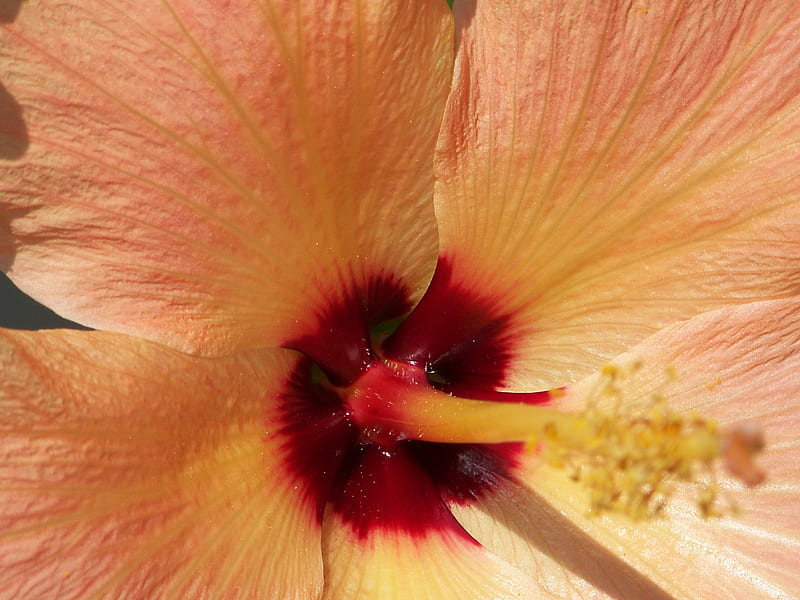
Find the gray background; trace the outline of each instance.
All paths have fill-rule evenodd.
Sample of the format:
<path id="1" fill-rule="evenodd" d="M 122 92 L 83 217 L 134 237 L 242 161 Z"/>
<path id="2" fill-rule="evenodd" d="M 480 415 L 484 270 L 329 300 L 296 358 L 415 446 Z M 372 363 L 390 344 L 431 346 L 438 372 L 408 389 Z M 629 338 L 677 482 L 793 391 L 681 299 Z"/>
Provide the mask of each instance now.
<path id="1" fill-rule="evenodd" d="M 4 274 L 0 273 L 0 327 L 22 329 L 64 328 L 81 328 L 76 324 L 61 318 L 52 311 L 33 300 L 18 290 L 10 280 Z"/>

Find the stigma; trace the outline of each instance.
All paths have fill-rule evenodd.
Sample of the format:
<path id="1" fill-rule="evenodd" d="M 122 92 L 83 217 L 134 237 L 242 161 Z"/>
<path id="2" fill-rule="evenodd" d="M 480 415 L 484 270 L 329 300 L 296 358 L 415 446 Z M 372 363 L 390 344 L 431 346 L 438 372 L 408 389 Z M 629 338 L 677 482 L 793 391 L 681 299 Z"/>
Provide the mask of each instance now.
<path id="1" fill-rule="evenodd" d="M 599 385 L 580 412 L 564 412 L 552 407 L 523 401 L 511 393 L 504 402 L 500 393 L 488 400 L 455 396 L 430 385 L 422 367 L 383 359 L 375 363 L 341 394 L 353 420 L 369 441 L 386 446 L 405 441 L 457 444 L 496 444 L 523 441 L 530 452 L 537 452 L 544 463 L 563 471 L 564 476 L 587 489 L 589 514 L 618 513 L 637 520 L 661 515 L 678 487 L 697 487 L 697 506 L 704 517 L 720 516 L 727 510 L 720 503 L 716 479 L 717 466 L 724 463 L 729 473 L 749 487 L 761 483 L 765 476 L 753 460 L 764 444 L 759 429 L 750 425 L 722 431 L 714 421 L 694 413 L 685 414 L 670 410 L 666 398 L 657 390 L 648 396 L 647 402 L 634 408 L 623 396 L 619 382 L 638 368 L 638 364 L 625 369 L 614 366 L 603 368 Z"/>

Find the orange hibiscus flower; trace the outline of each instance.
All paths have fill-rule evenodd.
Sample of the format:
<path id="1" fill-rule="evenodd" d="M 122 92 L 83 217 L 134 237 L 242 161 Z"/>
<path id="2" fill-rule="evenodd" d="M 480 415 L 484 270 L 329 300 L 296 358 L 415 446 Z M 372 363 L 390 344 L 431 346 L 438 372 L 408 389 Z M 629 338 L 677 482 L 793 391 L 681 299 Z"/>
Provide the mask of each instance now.
<path id="1" fill-rule="evenodd" d="M 0 3 L 0 262 L 22 290 L 93 331 L 0 332 L 0 598 L 508 599 L 513 598 L 798 598 L 800 384 L 800 4 L 778 0 L 624 2 L 464 0 L 451 12 L 444 1 L 166 0 L 162 2 L 6 0 Z M 750 490 L 709 464 L 722 452 L 739 479 L 758 481 L 748 420 L 764 429 L 769 445 L 761 458 L 769 482 Z M 709 519 L 717 496 L 735 501 L 742 514 Z"/>

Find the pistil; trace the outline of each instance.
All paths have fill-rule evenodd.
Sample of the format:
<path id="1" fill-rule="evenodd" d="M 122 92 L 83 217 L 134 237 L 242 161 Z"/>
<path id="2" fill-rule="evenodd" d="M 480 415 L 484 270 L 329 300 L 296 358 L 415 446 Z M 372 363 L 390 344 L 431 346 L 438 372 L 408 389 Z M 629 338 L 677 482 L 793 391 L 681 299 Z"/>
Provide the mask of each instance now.
<path id="1" fill-rule="evenodd" d="M 639 413 L 626 414 L 590 406 L 580 413 L 567 413 L 551 407 L 515 402 L 486 401 L 453 396 L 430 386 L 421 367 L 384 360 L 373 365 L 345 394 L 353 421 L 372 439 L 395 442 L 409 440 L 443 443 L 467 443 L 490 444 L 509 442 L 524 442 L 538 451 L 548 464 L 567 470 L 569 477 L 588 488 L 592 511 L 622 512 L 634 518 L 647 517 L 662 511 L 677 482 L 697 482 L 703 473 L 710 473 L 714 462 L 720 458 L 726 461 L 730 472 L 750 486 L 764 479 L 752 459 L 761 447 L 753 432 L 720 432 L 713 421 L 696 415 L 685 415 L 668 410 L 665 401 L 659 395 Z M 705 515 L 715 514 L 716 489 L 711 483 L 703 491 L 699 505 Z"/>

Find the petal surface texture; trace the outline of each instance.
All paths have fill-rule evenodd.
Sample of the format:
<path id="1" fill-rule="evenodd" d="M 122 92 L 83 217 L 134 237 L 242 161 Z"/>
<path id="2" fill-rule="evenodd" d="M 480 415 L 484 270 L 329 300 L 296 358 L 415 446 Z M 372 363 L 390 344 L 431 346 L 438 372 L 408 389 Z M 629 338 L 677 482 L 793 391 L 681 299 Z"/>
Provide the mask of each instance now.
<path id="1" fill-rule="evenodd" d="M 800 291 L 800 177 L 800 4 L 793 2 L 706 1 L 614 2 L 489 0 L 456 2 L 457 60 L 437 156 L 436 214 L 440 222 L 441 253 L 451 267 L 449 284 L 483 292 L 499 311 L 514 318 L 520 339 L 505 381 L 509 389 L 546 389 L 583 376 L 662 327 L 701 312 L 755 300 L 785 297 Z"/>
<path id="2" fill-rule="evenodd" d="M 376 280 L 393 280 L 412 299 L 420 295 L 434 268 L 437 247 L 432 202 L 432 154 L 452 71 L 452 15 L 442 1 L 349 1 L 237 0 L 230 2 L 167 0 L 151 3 L 91 1 L 50 3 L 32 0 L 23 4 L 15 21 L 2 28 L 3 83 L 11 99 L 3 104 L 2 135 L 20 150 L 0 164 L 0 262 L 22 289 L 70 319 L 95 328 L 129 333 L 211 355 L 243 347 L 278 345 L 317 326 L 321 310 L 355 288 L 369 290 Z"/>
<path id="3" fill-rule="evenodd" d="M 258 351 L 224 359 L 196 359 L 164 347 L 117 334 L 56 331 L 43 334 L 0 330 L 0 453 L 0 594 L 3 598 L 120 599 L 165 598 L 281 598 L 306 600 L 318 597 L 322 589 L 321 528 L 317 508 L 305 498 L 302 484 L 289 476 L 283 461 L 284 440 L 264 425 L 274 421 L 276 390 L 296 359 L 290 351 Z"/>
<path id="4" fill-rule="evenodd" d="M 578 579 L 593 581 L 612 598 L 673 598 L 683 600 L 726 598 L 745 600 L 788 600 L 800 597 L 796 566 L 800 558 L 800 523 L 797 518 L 797 507 L 800 502 L 800 405 L 796 396 L 800 380 L 800 303 L 796 300 L 775 300 L 707 313 L 660 332 L 614 362 L 624 365 L 641 360 L 642 369 L 618 384 L 622 390 L 622 410 L 646 406 L 647 398 L 654 393 L 664 394 L 673 410 L 715 418 L 722 428 L 751 421 L 763 428 L 767 446 L 757 460 L 767 474 L 767 482 L 749 490 L 717 469 L 722 505 L 731 500 L 742 510 L 740 514 L 704 520 L 696 503 L 700 490 L 692 488 L 680 490 L 668 506 L 664 518 L 635 522 L 619 516 L 587 517 L 588 493 L 568 480 L 567 473 L 540 464 L 533 456 L 525 483 L 568 520 L 567 535 L 556 536 L 572 546 L 573 556 L 582 546 L 607 557 L 594 562 L 594 568 L 608 564 L 611 573 L 622 573 L 611 586 L 580 561 L 565 562 Z M 562 400 L 563 409 L 577 408 L 589 402 L 604 405 L 597 393 L 598 376 L 580 382 Z M 630 586 L 637 576 L 625 576 L 618 563 L 621 559 L 661 590 L 642 595 Z M 510 528 L 536 541 L 547 535 L 538 524 L 515 517 Z M 676 379 L 670 383 L 666 373 L 667 365 L 674 367 Z M 557 533 L 558 519 L 550 519 L 547 526 Z M 560 573 L 558 567 L 549 571 L 556 578 Z"/>

